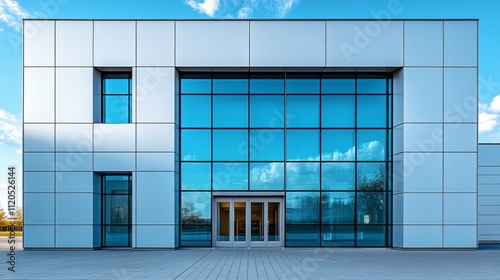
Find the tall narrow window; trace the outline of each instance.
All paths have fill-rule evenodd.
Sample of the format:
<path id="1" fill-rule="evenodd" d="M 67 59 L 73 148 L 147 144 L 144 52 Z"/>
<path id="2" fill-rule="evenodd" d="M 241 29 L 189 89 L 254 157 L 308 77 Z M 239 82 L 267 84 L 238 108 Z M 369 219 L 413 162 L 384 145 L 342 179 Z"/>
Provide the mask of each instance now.
<path id="1" fill-rule="evenodd" d="M 103 123 L 132 123 L 132 82 L 131 73 L 127 72 L 118 72 L 116 73 L 102 73 L 102 113 L 101 118 Z"/>
<path id="2" fill-rule="evenodd" d="M 131 247 L 131 188 L 132 184 L 130 175 L 104 175 L 102 178 L 102 247 Z"/>

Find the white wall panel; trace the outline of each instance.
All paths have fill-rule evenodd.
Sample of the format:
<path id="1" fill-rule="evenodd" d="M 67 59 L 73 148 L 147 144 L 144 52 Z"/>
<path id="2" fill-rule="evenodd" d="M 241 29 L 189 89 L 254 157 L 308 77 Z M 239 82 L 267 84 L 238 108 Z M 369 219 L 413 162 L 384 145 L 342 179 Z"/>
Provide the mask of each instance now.
<path id="1" fill-rule="evenodd" d="M 404 192 L 443 192 L 442 183 L 443 173 L 442 169 L 443 157 L 442 153 L 421 153 L 417 154 L 411 153 L 404 153 Z M 417 210 L 409 207 L 408 211 L 415 211 Z"/>
<path id="2" fill-rule="evenodd" d="M 117 66 L 135 66 L 136 50 L 136 21 L 94 21 L 94 66 L 108 67 Z"/>
<path id="3" fill-rule="evenodd" d="M 404 220 L 406 225 L 417 224 L 421 225 L 442 224 L 442 211 L 443 207 L 442 202 L 443 197 L 442 194 L 434 193 L 431 194 L 427 193 L 418 194 L 420 193 L 409 193 L 404 195 Z"/>
<path id="4" fill-rule="evenodd" d="M 442 247 L 442 239 L 443 231 L 442 226 L 438 225 L 439 226 L 404 226 L 404 247 L 411 248 L 438 248 Z"/>
<path id="5" fill-rule="evenodd" d="M 56 166 L 55 171 L 92 171 L 93 153 L 73 152 L 71 153 L 56 153 Z"/>
<path id="6" fill-rule="evenodd" d="M 444 224 L 453 224 L 458 225 L 469 224 L 477 224 L 477 195 L 474 193 L 444 193 Z"/>
<path id="7" fill-rule="evenodd" d="M 175 235 L 176 227 L 171 225 L 169 226 L 157 225 L 152 226 L 137 226 L 137 242 L 136 246 L 139 248 L 175 248 Z"/>
<path id="8" fill-rule="evenodd" d="M 94 124 L 94 151 L 99 152 L 133 152 L 135 149 L 135 124 Z"/>
<path id="9" fill-rule="evenodd" d="M 137 21 L 137 66 L 174 66 L 174 21 Z"/>
<path id="10" fill-rule="evenodd" d="M 23 147 L 25 152 L 53 152 L 55 148 L 54 137 L 54 124 L 24 124 L 24 130 Z"/>
<path id="11" fill-rule="evenodd" d="M 56 21 L 56 66 L 92 66 L 93 64 L 92 58 L 93 58 L 93 21 Z"/>
<path id="12" fill-rule="evenodd" d="M 500 157 L 498 156 L 500 153 L 500 145 L 495 145 L 481 144 L 483 145 L 478 145 L 478 164 L 480 167 L 489 166 L 500 166 Z"/>
<path id="13" fill-rule="evenodd" d="M 483 167 L 479 166 L 478 169 L 478 174 L 481 175 L 500 175 L 500 167 Z M 481 145 L 479 145 L 479 153 L 481 150 Z"/>
<path id="14" fill-rule="evenodd" d="M 54 89 L 54 68 L 24 68 L 24 122 L 54 122 L 54 104 L 55 100 Z"/>
<path id="15" fill-rule="evenodd" d="M 77 226 L 57 225 L 56 228 L 56 247 L 61 248 L 67 247 L 68 248 L 93 248 L 93 234 L 94 226 Z"/>
<path id="16" fill-rule="evenodd" d="M 138 124 L 137 127 L 137 151 L 165 152 L 175 152 L 175 124 Z"/>
<path id="17" fill-rule="evenodd" d="M 137 153 L 137 171 L 175 171 L 175 160 L 174 153 L 160 153 L 154 152 L 156 153 Z"/>
<path id="18" fill-rule="evenodd" d="M 477 124 L 444 124 L 444 131 L 445 132 L 444 139 L 444 150 L 448 152 L 452 151 L 469 152 L 477 152 Z"/>
<path id="19" fill-rule="evenodd" d="M 438 152 L 443 151 L 443 128 L 442 124 L 404 124 L 404 151 L 419 152 Z"/>
<path id="20" fill-rule="evenodd" d="M 60 123 L 67 122 L 84 122 L 91 123 L 93 120 L 93 68 L 87 67 L 89 68 L 56 68 L 56 121 Z"/>
<path id="21" fill-rule="evenodd" d="M 56 151 L 61 152 L 87 152 L 92 151 L 93 147 L 93 128 L 92 124 L 56 124 Z"/>
<path id="22" fill-rule="evenodd" d="M 477 68 L 444 68 L 444 118 L 445 122 L 453 122 L 457 123 L 466 122 L 477 122 Z"/>
<path id="23" fill-rule="evenodd" d="M 23 221 L 25 225 L 43 225 L 54 224 L 54 193 L 24 193 L 23 198 L 23 202 L 24 219 Z"/>
<path id="24" fill-rule="evenodd" d="M 55 181 L 53 172 L 24 172 L 23 179 L 23 191 L 27 193 L 30 192 L 55 192 Z"/>
<path id="25" fill-rule="evenodd" d="M 33 225 L 33 226 L 24 224 L 23 229 L 23 244 L 24 248 L 53 248 L 55 244 L 54 243 L 55 239 L 54 238 L 54 230 L 55 230 L 54 226 L 43 226 Z"/>
<path id="26" fill-rule="evenodd" d="M 477 67 L 477 21 L 444 21 L 444 66 L 468 66 Z"/>
<path id="27" fill-rule="evenodd" d="M 327 23 L 327 66 L 380 66 L 384 67 L 391 66 L 403 66 L 403 21 L 331 21 Z"/>
<path id="28" fill-rule="evenodd" d="M 444 188 L 445 192 L 477 192 L 477 154 L 473 153 L 457 153 L 459 154 L 444 153 Z"/>
<path id="29" fill-rule="evenodd" d="M 54 40 L 55 32 L 55 23 L 51 20 L 28 20 L 24 22 L 23 38 L 24 40 L 24 66 L 54 66 L 54 56 L 55 38 Z"/>
<path id="30" fill-rule="evenodd" d="M 169 67 L 154 67 L 142 68 L 137 68 L 137 122 L 175 122 L 175 100 L 174 89 L 175 75 L 174 77 L 175 68 Z"/>
<path id="31" fill-rule="evenodd" d="M 172 207 L 176 198 L 174 194 L 174 172 L 137 172 L 136 200 L 140 208 L 136 209 L 137 224 L 174 224 L 174 216 L 177 214 L 172 211 Z"/>
<path id="32" fill-rule="evenodd" d="M 94 171 L 98 172 L 101 171 L 105 172 L 120 171 L 130 171 L 135 170 L 135 153 L 96 153 L 94 156 Z"/>
<path id="33" fill-rule="evenodd" d="M 459 248 L 477 248 L 477 226 L 444 226 L 444 246 L 448 248 L 454 247 Z"/>
<path id="34" fill-rule="evenodd" d="M 56 193 L 56 224 L 61 225 L 65 224 L 82 225 L 93 225 L 93 194 L 89 193 Z M 83 209 L 87 209 L 86 211 L 82 211 Z"/>
<path id="35" fill-rule="evenodd" d="M 92 172 L 57 172 L 56 181 L 56 192 L 94 192 L 94 176 Z"/>
<path id="36" fill-rule="evenodd" d="M 249 67 L 249 22 L 241 21 L 178 21 L 176 24 L 176 67 L 197 66 L 217 67 L 228 66 L 232 66 Z"/>
<path id="37" fill-rule="evenodd" d="M 404 122 L 434 122 L 439 123 L 443 121 L 443 70 L 439 68 L 405 68 L 404 85 Z"/>
<path id="38" fill-rule="evenodd" d="M 404 117 L 404 67 L 402 69 L 395 71 L 393 75 L 393 126 L 396 126 L 404 122 Z"/>
<path id="39" fill-rule="evenodd" d="M 404 51 L 405 55 L 405 66 L 443 66 L 443 21 L 404 21 L 404 31 L 405 41 L 404 45 L 405 49 Z"/>
<path id="40" fill-rule="evenodd" d="M 268 66 L 287 67 L 325 67 L 325 22 L 321 21 L 252 21 L 250 24 L 250 67 L 270 67 Z"/>
<path id="41" fill-rule="evenodd" d="M 23 165 L 24 171 L 54 171 L 55 167 L 55 158 L 54 153 L 27 153 L 27 152 L 23 154 Z"/>

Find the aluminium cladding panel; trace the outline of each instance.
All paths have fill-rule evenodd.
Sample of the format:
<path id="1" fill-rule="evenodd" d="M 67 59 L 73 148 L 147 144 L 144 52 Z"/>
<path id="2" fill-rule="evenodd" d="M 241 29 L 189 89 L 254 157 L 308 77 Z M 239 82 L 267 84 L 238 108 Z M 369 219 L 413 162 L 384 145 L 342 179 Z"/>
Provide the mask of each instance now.
<path id="1" fill-rule="evenodd" d="M 477 123 L 477 102 L 478 98 L 477 93 L 477 68 L 469 67 L 467 68 L 462 67 L 458 68 L 444 68 L 444 122 L 461 123 L 468 122 Z"/>
<path id="2" fill-rule="evenodd" d="M 420 68 L 405 67 L 404 72 L 404 89 L 403 93 L 404 97 L 403 120 L 406 124 L 408 122 L 443 123 L 443 68 L 430 68 L 418 67 Z"/>
<path id="3" fill-rule="evenodd" d="M 404 60 L 405 66 L 428 66 L 443 66 L 443 21 L 404 21 Z"/>
<path id="4" fill-rule="evenodd" d="M 93 67 L 88 67 L 84 68 L 78 67 L 73 67 L 69 68 L 65 67 L 58 67 L 56 70 L 56 91 L 55 95 L 56 103 L 56 123 L 93 123 L 93 113 L 94 109 L 93 104 Z"/>
<path id="5" fill-rule="evenodd" d="M 366 67 L 372 66 L 385 67 L 399 67 L 403 66 L 403 21 L 328 21 L 326 30 L 327 62 L 327 67 L 351 67 L 355 66 Z"/>
<path id="6" fill-rule="evenodd" d="M 55 72 L 54 68 L 42 67 L 30 68 L 32 67 L 24 67 L 24 76 L 23 80 L 24 86 L 24 106 L 23 111 L 25 123 L 33 122 L 40 123 L 54 123 L 55 119 L 54 107 L 55 105 L 55 77 Z"/>
<path id="7" fill-rule="evenodd" d="M 176 110 L 179 106 L 176 106 L 175 85 L 175 80 L 176 70 L 172 67 L 138 67 L 136 77 L 137 91 L 136 89 L 137 95 L 135 96 L 137 112 L 137 123 L 173 123 L 176 121 L 175 116 Z"/>
<path id="8" fill-rule="evenodd" d="M 250 67 L 325 67 L 325 21 L 250 21 Z"/>
<path id="9" fill-rule="evenodd" d="M 136 65 L 136 21 L 94 21 L 94 67 L 131 67 Z"/>
<path id="10" fill-rule="evenodd" d="M 93 66 L 93 21 L 72 21 L 60 20 L 56 22 L 56 66 Z"/>
<path id="11" fill-rule="evenodd" d="M 24 66 L 55 66 L 55 24 L 54 20 L 24 20 L 23 35 L 24 48 L 23 59 Z"/>
<path id="12" fill-rule="evenodd" d="M 500 155 L 500 144 L 480 144 L 478 148 L 479 176 L 478 196 L 479 194 L 478 207 L 479 233 L 479 242 L 500 242 Z"/>
<path id="13" fill-rule="evenodd" d="M 478 63 L 478 42 L 477 38 L 478 34 L 478 22 L 474 20 L 475 21 L 444 21 L 444 66 L 477 67 Z"/>
<path id="14" fill-rule="evenodd" d="M 137 21 L 137 66 L 174 66 L 174 47 L 175 49 L 174 28 L 175 24 L 174 21 Z"/>
<path id="15" fill-rule="evenodd" d="M 175 49 L 176 57 L 175 61 L 177 67 L 249 67 L 249 21 L 176 21 L 175 41 L 176 45 Z"/>

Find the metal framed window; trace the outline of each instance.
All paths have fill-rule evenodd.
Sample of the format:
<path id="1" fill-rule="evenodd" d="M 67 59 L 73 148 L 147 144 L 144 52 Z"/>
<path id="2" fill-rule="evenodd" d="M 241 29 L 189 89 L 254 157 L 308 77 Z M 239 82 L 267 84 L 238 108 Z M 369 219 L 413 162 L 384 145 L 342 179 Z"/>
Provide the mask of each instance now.
<path id="1" fill-rule="evenodd" d="M 101 96 L 101 105 L 102 103 L 101 117 L 102 123 L 132 123 L 132 74 L 129 72 L 108 72 L 102 73 L 101 82 L 101 87 L 102 91 Z"/>

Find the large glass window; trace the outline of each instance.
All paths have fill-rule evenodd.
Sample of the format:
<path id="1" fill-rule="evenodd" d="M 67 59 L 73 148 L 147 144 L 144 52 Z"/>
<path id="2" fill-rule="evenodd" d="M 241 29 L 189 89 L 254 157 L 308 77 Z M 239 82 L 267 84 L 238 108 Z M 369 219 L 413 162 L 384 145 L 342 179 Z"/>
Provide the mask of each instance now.
<path id="1" fill-rule="evenodd" d="M 102 188 L 102 247 L 131 247 L 131 228 L 132 222 L 131 209 L 132 205 L 131 202 L 132 184 L 130 175 L 104 175 L 101 182 Z"/>
<path id="2" fill-rule="evenodd" d="M 389 246 L 391 221 L 389 217 L 391 189 L 388 179 L 391 173 L 391 134 L 392 80 L 390 74 L 379 73 L 180 73 L 180 149 L 182 221 L 181 230 L 181 246 L 212 246 L 211 215 L 213 192 L 261 192 L 283 193 L 286 199 L 284 226 L 287 246 Z M 216 238 L 229 239 L 229 231 L 218 228 L 215 233 Z"/>
<path id="3" fill-rule="evenodd" d="M 131 73 L 125 72 L 118 72 L 116 73 L 102 73 L 102 113 L 101 118 L 103 123 L 132 123 L 132 82 Z"/>

